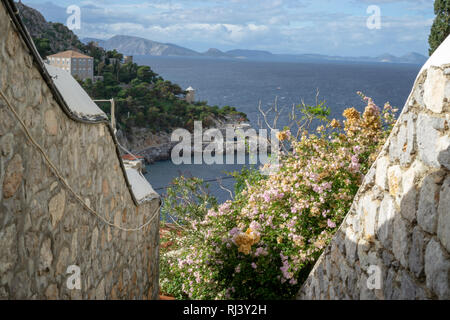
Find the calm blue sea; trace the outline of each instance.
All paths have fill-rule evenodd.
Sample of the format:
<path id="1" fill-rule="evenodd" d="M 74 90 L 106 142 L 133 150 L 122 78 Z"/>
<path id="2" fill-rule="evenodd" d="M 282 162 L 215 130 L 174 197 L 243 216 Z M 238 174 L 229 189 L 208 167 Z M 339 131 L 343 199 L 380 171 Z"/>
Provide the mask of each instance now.
<path id="1" fill-rule="evenodd" d="M 341 118 L 344 108 L 353 107 L 363 110 L 364 104 L 356 92 L 361 91 L 374 99 L 377 104 L 382 105 L 388 101 L 396 107 L 402 108 L 409 94 L 416 76 L 422 66 L 401 64 L 326 63 L 296 63 L 251 61 L 164 57 L 135 57 L 137 63 L 147 65 L 164 78 L 178 84 L 184 88 L 191 86 L 196 89 L 196 100 L 206 100 L 211 105 L 225 106 L 230 105 L 247 114 L 253 126 L 258 128 L 258 104 L 260 100 L 264 109 L 269 108 L 277 98 L 279 108 L 289 110 L 293 104 L 298 105 L 302 100 L 309 105 L 316 101 L 316 91 L 320 91 L 319 100 L 325 100 L 334 118 Z M 209 180 L 225 176 L 224 172 L 238 170 L 242 167 L 238 165 L 230 166 L 215 165 L 211 166 L 203 166 L 188 165 L 176 166 L 168 161 L 149 166 L 147 177 L 155 189 L 161 194 L 172 179 L 181 174 L 199 177 Z M 221 189 L 216 183 L 211 183 L 212 192 L 222 201 L 229 199 L 229 194 Z M 279 128 L 289 123 L 287 112 L 279 119 Z M 223 180 L 225 187 L 233 187 L 233 180 Z"/>

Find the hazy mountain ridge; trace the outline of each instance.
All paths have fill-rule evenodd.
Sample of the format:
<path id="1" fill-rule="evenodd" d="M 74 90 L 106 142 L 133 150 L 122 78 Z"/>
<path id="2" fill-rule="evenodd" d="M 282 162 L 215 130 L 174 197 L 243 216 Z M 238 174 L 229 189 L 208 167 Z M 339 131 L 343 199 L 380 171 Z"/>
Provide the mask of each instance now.
<path id="1" fill-rule="evenodd" d="M 399 57 L 389 54 L 384 54 L 377 57 L 353 57 L 331 56 L 316 54 L 274 54 L 268 51 L 237 49 L 224 52 L 216 48 L 212 48 L 207 51 L 202 53 L 173 44 L 158 42 L 138 37 L 118 35 L 106 40 L 102 40 L 90 38 L 83 39 L 83 42 L 96 41 L 102 47 L 108 50 L 116 50 L 125 54 L 132 55 L 166 56 L 223 58 L 256 60 L 305 62 L 310 61 L 337 61 L 360 62 L 406 63 L 415 64 L 424 64 L 428 58 L 418 53 L 412 52 Z"/>
<path id="2" fill-rule="evenodd" d="M 172 44 L 166 44 L 142 38 L 131 36 L 118 35 L 106 40 L 92 39 L 94 38 L 83 39 L 84 42 L 95 41 L 102 47 L 107 50 L 111 50 L 115 49 L 120 52 L 130 55 L 140 55 L 163 56 L 201 56 L 201 54 L 195 51 Z"/>

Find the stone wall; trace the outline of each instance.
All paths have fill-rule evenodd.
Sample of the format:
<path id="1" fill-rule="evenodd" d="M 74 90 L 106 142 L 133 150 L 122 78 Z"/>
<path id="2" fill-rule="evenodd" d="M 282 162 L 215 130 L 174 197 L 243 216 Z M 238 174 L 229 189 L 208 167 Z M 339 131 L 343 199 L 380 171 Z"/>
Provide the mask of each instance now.
<path id="1" fill-rule="evenodd" d="M 5 101 L 0 97 L 0 299 L 154 299 L 158 297 L 159 216 L 140 231 L 127 232 L 104 223 L 100 218 L 87 211 L 66 187 L 56 177 L 36 148 L 26 136 L 24 130 L 8 108 Z M 157 197 L 137 205 L 132 196 L 108 123 L 89 124 L 74 120 L 68 117 L 45 81 L 34 58 L 6 9 L 5 2 L 1 1 L 0 9 L 0 89 L 6 96 L 36 141 L 56 166 L 75 193 L 80 196 L 87 205 L 107 220 L 124 228 L 135 228 L 147 222 L 158 209 L 161 200 Z M 67 268 L 72 265 L 79 266 L 81 273 L 81 290 L 69 290 L 67 284 Z"/>
<path id="2" fill-rule="evenodd" d="M 332 242 L 318 261 L 299 294 L 297 299 L 450 299 L 450 91 L 450 37 L 446 42 L 446 47 L 422 69 L 404 109 L 387 143 L 373 167 L 367 175 L 349 213 Z M 436 66 L 433 61 L 440 61 Z"/>

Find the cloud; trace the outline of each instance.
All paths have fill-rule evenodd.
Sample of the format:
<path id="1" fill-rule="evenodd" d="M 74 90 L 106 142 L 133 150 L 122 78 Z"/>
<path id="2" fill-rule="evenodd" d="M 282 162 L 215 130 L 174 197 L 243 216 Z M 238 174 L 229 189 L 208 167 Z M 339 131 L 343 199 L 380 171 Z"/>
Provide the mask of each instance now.
<path id="1" fill-rule="evenodd" d="M 47 19 L 64 23 L 67 17 L 65 5 L 76 4 L 82 8 L 82 29 L 76 32 L 81 38 L 86 37 L 108 38 L 117 34 L 125 34 L 144 37 L 155 41 L 175 43 L 201 52 L 213 46 L 225 50 L 239 48 L 269 50 L 279 53 L 300 53 L 311 52 L 344 55 L 373 55 L 388 52 L 395 54 L 400 54 L 410 51 L 426 53 L 428 33 L 433 19 L 433 6 L 431 0 L 163 0 L 141 1 L 133 0 L 125 2 L 117 0 L 78 1 L 72 0 L 55 3 L 47 1 L 31 0 L 24 2 L 40 10 Z M 381 5 L 382 11 L 382 30 L 370 30 L 366 27 L 367 13 L 367 5 Z"/>

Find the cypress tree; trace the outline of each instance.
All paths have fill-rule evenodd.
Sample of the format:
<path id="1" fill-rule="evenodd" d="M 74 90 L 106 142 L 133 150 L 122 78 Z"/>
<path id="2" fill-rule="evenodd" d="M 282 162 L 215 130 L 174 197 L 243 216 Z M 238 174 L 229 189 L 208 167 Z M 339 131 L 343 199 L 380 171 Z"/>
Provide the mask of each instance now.
<path id="1" fill-rule="evenodd" d="M 446 38 L 450 33 L 450 0 L 435 0 L 434 9 L 436 16 L 435 20 L 431 29 L 431 33 L 429 37 L 429 43 L 430 47 L 429 51 L 430 57 L 433 53 Z"/>

